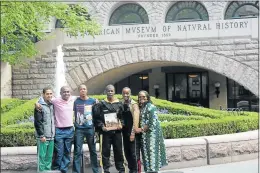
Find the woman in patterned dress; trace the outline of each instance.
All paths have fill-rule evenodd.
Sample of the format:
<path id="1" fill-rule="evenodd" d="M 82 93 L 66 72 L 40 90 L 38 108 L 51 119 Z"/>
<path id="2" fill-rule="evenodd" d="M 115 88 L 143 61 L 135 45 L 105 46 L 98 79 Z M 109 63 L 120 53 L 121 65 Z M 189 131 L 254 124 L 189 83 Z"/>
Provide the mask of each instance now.
<path id="1" fill-rule="evenodd" d="M 148 92 L 144 91 L 140 91 L 138 95 L 138 100 L 140 107 L 140 124 L 141 128 L 136 128 L 136 133 L 142 133 L 141 142 L 141 147 L 142 157 L 144 169 L 145 172 L 158 172 L 162 166 L 163 166 L 167 165 L 166 152 L 162 131 L 159 120 L 158 119 L 156 107 L 153 105 L 150 99 Z"/>

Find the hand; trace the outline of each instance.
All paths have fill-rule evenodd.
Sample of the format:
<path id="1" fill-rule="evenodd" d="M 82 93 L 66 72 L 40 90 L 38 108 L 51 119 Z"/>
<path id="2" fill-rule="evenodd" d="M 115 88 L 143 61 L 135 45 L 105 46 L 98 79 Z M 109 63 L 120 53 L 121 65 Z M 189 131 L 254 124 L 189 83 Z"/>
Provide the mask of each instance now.
<path id="1" fill-rule="evenodd" d="M 131 134 L 130 136 L 130 140 L 131 142 L 134 141 L 135 138 L 135 134 Z"/>
<path id="2" fill-rule="evenodd" d="M 42 137 L 40 138 L 41 142 L 46 142 L 46 138 L 44 137 Z"/>
<path id="3" fill-rule="evenodd" d="M 144 132 L 148 131 L 149 128 L 148 125 L 144 125 L 143 130 Z"/>
<path id="4" fill-rule="evenodd" d="M 120 125 L 122 124 L 118 125 L 117 129 L 120 130 L 122 129 L 122 125 Z"/>
<path id="5" fill-rule="evenodd" d="M 137 134 L 142 132 L 142 128 L 135 128 L 134 132 L 135 130 L 135 134 L 136 132 Z"/>
<path id="6" fill-rule="evenodd" d="M 95 104 L 99 103 L 98 99 L 97 98 L 95 103 L 97 103 Z"/>
<path id="7" fill-rule="evenodd" d="M 35 107 L 40 113 L 42 109 L 41 104 L 37 103 L 35 103 Z"/>
<path id="8" fill-rule="evenodd" d="M 107 131 L 107 128 L 103 126 L 102 129 L 103 131 Z"/>

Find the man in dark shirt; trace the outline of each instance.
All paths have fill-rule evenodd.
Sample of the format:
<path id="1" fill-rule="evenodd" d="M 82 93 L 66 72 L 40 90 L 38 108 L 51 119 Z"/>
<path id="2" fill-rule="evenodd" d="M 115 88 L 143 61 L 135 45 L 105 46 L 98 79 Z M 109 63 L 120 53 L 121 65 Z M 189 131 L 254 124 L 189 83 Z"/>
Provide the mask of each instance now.
<path id="1" fill-rule="evenodd" d="M 92 107 L 96 102 L 97 101 L 93 98 L 89 98 L 87 95 L 87 88 L 84 84 L 79 86 L 80 97 L 75 100 L 73 108 L 75 117 L 75 129 L 74 150 L 73 169 L 73 173 L 80 173 L 81 163 L 81 158 L 82 146 L 84 141 L 84 137 L 86 137 L 90 154 L 91 165 L 92 167 L 93 173 L 98 173 L 98 163 L 96 150 L 95 137 L 95 132 L 92 117 Z"/>
<path id="2" fill-rule="evenodd" d="M 139 126 L 139 116 L 140 112 L 139 108 L 138 103 L 134 101 L 131 97 L 131 89 L 127 87 L 124 87 L 122 91 L 124 109 L 123 114 L 124 123 L 123 130 L 123 134 L 124 152 L 128 163 L 129 173 L 136 173 L 141 171 L 140 154 L 140 136 L 139 134 L 135 134 L 135 129 L 140 127 Z"/>
<path id="3" fill-rule="evenodd" d="M 103 166 L 104 173 L 109 173 L 110 163 L 110 153 L 111 143 L 113 147 L 113 148 L 115 164 L 116 169 L 121 173 L 125 173 L 124 160 L 122 142 L 122 124 L 123 122 L 122 117 L 123 105 L 118 99 L 114 97 L 115 91 L 115 89 L 113 85 L 108 85 L 105 90 L 108 97 L 100 102 L 93 107 L 94 123 L 96 128 L 100 133 L 101 154 Z"/>

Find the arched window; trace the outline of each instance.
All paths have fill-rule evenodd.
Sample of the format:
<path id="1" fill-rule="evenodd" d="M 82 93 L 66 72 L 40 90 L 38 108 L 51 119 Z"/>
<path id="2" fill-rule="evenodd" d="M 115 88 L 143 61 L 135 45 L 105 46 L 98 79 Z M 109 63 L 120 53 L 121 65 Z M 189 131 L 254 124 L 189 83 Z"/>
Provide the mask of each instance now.
<path id="1" fill-rule="evenodd" d="M 147 24 L 149 23 L 149 19 L 147 13 L 144 8 L 137 4 L 129 3 L 130 4 L 126 4 L 122 5 L 115 10 L 112 14 L 109 21 L 109 25 L 122 25 L 139 24 Z"/>
<path id="2" fill-rule="evenodd" d="M 259 1 L 232 1 L 228 6 L 226 11 L 225 14 L 225 19 L 230 19 L 247 18 L 251 18 L 258 17 L 259 13 Z"/>
<path id="3" fill-rule="evenodd" d="M 195 21 L 205 21 L 209 20 L 208 13 L 206 9 L 201 3 L 194 1 L 181 1 L 177 2 L 171 7 L 167 13 L 165 20 L 166 23 L 178 22 Z"/>
<path id="4" fill-rule="evenodd" d="M 59 19 L 57 19 L 55 24 L 55 28 L 64 28 L 62 21 Z"/>

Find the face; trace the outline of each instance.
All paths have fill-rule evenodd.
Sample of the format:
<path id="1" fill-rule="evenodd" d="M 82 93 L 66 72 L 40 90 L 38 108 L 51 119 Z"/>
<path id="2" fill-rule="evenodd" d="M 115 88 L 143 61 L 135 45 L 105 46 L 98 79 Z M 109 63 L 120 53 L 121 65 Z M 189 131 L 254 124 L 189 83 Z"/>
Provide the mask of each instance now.
<path id="1" fill-rule="evenodd" d="M 64 87 L 63 89 L 62 87 L 61 93 L 60 93 L 63 100 L 68 100 L 71 94 L 70 93 L 70 89 L 68 87 Z"/>
<path id="2" fill-rule="evenodd" d="M 148 101 L 148 99 L 144 92 L 140 92 L 142 93 L 139 93 L 138 97 L 139 101 L 139 103 L 146 103 L 144 102 Z"/>
<path id="3" fill-rule="evenodd" d="M 50 102 L 52 98 L 52 93 L 53 95 L 52 90 L 46 90 L 46 91 L 43 95 L 43 97 L 45 101 Z"/>
<path id="4" fill-rule="evenodd" d="M 107 97 L 111 97 L 110 98 L 114 96 L 115 92 L 115 89 L 113 87 L 109 87 L 109 89 L 108 87 L 106 91 Z"/>
<path id="5" fill-rule="evenodd" d="M 85 85 L 81 85 L 79 90 L 80 94 L 80 96 L 86 96 L 87 94 L 87 87 Z"/>
<path id="6" fill-rule="evenodd" d="M 131 94 L 129 89 L 123 89 L 122 94 L 123 97 L 125 101 L 128 101 L 130 97 Z"/>

